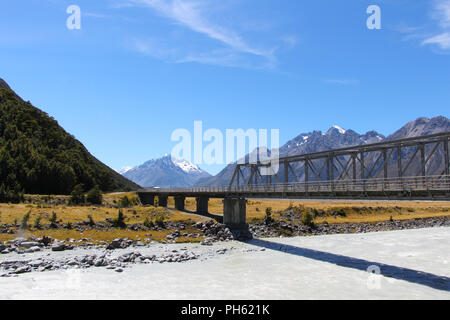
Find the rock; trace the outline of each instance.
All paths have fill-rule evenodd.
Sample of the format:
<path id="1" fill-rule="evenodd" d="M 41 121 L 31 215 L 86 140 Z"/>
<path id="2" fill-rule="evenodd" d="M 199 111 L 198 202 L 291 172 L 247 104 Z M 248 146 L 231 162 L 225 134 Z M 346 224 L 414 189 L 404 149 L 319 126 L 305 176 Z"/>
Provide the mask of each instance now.
<path id="1" fill-rule="evenodd" d="M 39 245 L 39 243 L 37 242 L 31 241 L 28 241 L 20 243 L 20 246 L 24 248 L 38 247 Z"/>
<path id="2" fill-rule="evenodd" d="M 42 266 L 44 262 L 41 260 L 34 260 L 36 261 L 32 261 L 28 263 L 28 265 L 34 268 L 38 268 Z"/>
<path id="3" fill-rule="evenodd" d="M 206 238 L 202 240 L 201 245 L 213 246 L 211 245 L 214 243 L 211 243 L 215 240 L 212 238 Z"/>
<path id="4" fill-rule="evenodd" d="M 79 265 L 80 263 L 74 259 L 69 260 L 67 263 L 66 261 L 66 265 L 72 266 Z"/>
<path id="5" fill-rule="evenodd" d="M 12 241 L 13 243 L 18 244 L 23 243 L 21 242 L 26 242 L 27 240 L 26 238 L 22 237 L 18 237 L 13 240 Z"/>
<path id="6" fill-rule="evenodd" d="M 226 254 L 224 253 L 228 250 L 225 248 L 221 249 L 220 249 L 216 251 L 216 253 L 221 254 Z"/>
<path id="7" fill-rule="evenodd" d="M 94 266 L 97 267 L 107 266 L 108 264 L 108 260 L 102 257 L 98 258 L 94 261 Z"/>
<path id="8" fill-rule="evenodd" d="M 117 238 L 118 239 L 114 239 L 107 247 L 108 250 L 111 250 L 123 248 L 127 248 L 131 243 L 128 243 L 125 239 Z"/>
<path id="9" fill-rule="evenodd" d="M 55 241 L 52 245 L 51 249 L 53 250 L 51 251 L 64 251 L 66 247 L 64 243 L 63 242 Z"/>
<path id="10" fill-rule="evenodd" d="M 123 270 L 122 268 L 116 268 L 115 271 L 116 272 L 120 273 L 124 271 Z"/>
<path id="11" fill-rule="evenodd" d="M 24 273 L 31 272 L 31 267 L 27 265 L 23 266 L 22 266 L 16 269 L 13 273 L 17 274 L 21 274 Z"/>
<path id="12" fill-rule="evenodd" d="M 34 246 L 30 248 L 26 250 L 25 249 L 25 253 L 30 253 L 37 252 L 41 251 L 41 248 L 37 246 Z"/>

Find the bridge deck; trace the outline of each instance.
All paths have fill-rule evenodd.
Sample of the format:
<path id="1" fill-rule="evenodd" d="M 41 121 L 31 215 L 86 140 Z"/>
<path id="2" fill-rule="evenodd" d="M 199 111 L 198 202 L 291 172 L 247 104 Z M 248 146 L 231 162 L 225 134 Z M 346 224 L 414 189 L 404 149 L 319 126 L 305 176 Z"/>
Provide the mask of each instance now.
<path id="1" fill-rule="evenodd" d="M 323 181 L 303 183 L 271 184 L 266 184 L 239 186 L 215 187 L 175 188 L 164 189 L 156 188 L 152 188 L 139 190 L 139 194 L 148 194 L 166 196 L 199 197 L 214 198 L 268 198 L 317 199 L 322 198 L 345 199 L 414 199 L 437 200 L 450 200 L 450 176 L 409 177 L 386 179 L 369 179 L 351 180 Z"/>

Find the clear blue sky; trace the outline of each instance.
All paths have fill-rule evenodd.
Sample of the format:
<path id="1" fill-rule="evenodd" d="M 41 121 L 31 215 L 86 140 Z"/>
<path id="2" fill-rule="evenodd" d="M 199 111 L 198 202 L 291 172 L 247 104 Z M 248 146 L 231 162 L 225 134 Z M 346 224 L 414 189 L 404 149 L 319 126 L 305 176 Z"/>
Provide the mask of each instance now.
<path id="1" fill-rule="evenodd" d="M 334 124 L 360 132 L 376 130 L 384 134 L 390 134 L 406 122 L 421 116 L 449 116 L 450 86 L 450 0 L 347 0 L 343 1 L 325 0 L 282 1 L 268 0 L 166 0 L 17 0 L 0 2 L 0 74 L 22 97 L 48 113 L 86 146 L 91 153 L 113 168 L 137 165 L 170 152 L 175 143 L 170 141 L 171 132 L 179 127 L 192 130 L 194 120 L 202 120 L 205 128 L 231 129 L 242 128 L 279 128 L 281 144 L 301 133 L 316 130 L 326 130 Z M 371 3 L 381 7 L 381 30 L 369 30 L 366 26 L 367 8 Z M 81 7 L 81 30 L 66 29 L 67 7 L 73 3 Z M 222 166 L 202 167 L 215 174 Z"/>

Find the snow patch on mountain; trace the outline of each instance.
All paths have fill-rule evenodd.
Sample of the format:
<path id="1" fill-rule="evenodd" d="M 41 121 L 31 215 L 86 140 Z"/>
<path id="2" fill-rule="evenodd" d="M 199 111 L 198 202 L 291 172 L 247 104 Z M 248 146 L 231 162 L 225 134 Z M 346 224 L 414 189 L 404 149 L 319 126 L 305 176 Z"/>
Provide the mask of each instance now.
<path id="1" fill-rule="evenodd" d="M 186 173 L 198 172 L 202 172 L 202 170 L 197 166 L 186 160 L 182 159 L 177 159 L 172 157 L 172 162 Z"/>
<path id="2" fill-rule="evenodd" d="M 123 167 L 117 170 L 114 170 L 120 174 L 123 174 L 132 169 L 132 167 L 128 166 L 124 166 L 126 167 Z"/>

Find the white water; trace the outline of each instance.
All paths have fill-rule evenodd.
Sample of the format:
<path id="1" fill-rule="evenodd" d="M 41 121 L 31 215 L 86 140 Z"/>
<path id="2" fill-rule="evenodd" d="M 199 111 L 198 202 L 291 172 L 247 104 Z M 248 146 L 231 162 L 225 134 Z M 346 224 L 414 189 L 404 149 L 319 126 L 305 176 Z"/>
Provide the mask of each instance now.
<path id="1" fill-rule="evenodd" d="M 82 270 L 64 270 L 24 274 L 11 278 L 0 278 L 0 299 L 7 299 L 292 299 L 450 299 L 450 227 L 359 234 L 334 235 L 256 240 L 248 244 L 233 242 L 218 244 L 211 248 L 194 245 L 168 245 L 169 249 L 185 247 L 194 251 L 209 251 L 221 248 L 235 248 L 222 255 L 216 255 L 206 260 L 191 261 L 183 263 L 170 263 L 136 264 L 120 273 L 102 268 L 93 268 Z M 370 264 L 380 265 L 381 272 L 392 277 L 372 275 L 365 271 Z M 0 256 L 0 260 L 24 258 L 30 259 L 31 255 L 15 255 Z M 83 253 L 75 251 L 60 254 L 74 255 Z M 164 250 L 149 248 L 139 250 Z"/>

